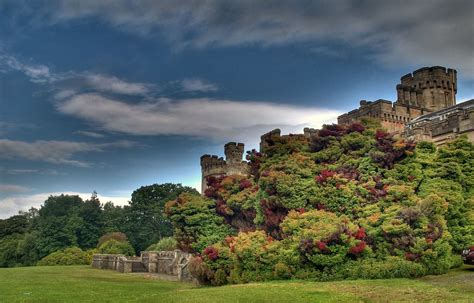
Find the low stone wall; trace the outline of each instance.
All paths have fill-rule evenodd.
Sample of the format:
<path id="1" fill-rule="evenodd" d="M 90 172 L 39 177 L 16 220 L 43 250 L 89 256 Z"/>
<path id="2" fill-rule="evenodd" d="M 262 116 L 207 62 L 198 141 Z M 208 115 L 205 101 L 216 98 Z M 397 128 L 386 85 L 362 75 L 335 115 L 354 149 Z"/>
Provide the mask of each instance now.
<path id="1" fill-rule="evenodd" d="M 143 272 L 156 273 L 177 276 L 179 281 L 194 281 L 194 279 L 189 272 L 188 267 L 189 261 L 192 255 L 178 250 L 172 251 L 149 251 L 141 252 L 141 256 L 137 257 L 126 257 L 122 255 L 106 254 L 97 254 L 93 255 L 92 267 L 100 269 L 109 269 L 124 273 L 139 272 Z"/>

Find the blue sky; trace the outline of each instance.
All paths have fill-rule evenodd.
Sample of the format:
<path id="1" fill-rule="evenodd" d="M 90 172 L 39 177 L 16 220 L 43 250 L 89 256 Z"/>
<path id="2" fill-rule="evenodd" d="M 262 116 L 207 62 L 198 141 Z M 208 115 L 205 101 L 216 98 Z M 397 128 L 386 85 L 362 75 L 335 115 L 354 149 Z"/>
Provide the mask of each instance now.
<path id="1" fill-rule="evenodd" d="M 285 132 L 299 133 L 306 126 L 316 127 L 336 121 L 337 115 L 354 108 L 360 100 L 396 99 L 395 87 L 401 76 L 423 66 L 440 65 L 458 69 L 458 102 L 474 98 L 474 7 L 471 1 L 315 1 L 133 1 L 10 1 L 0 1 L 0 217 L 5 217 L 32 206 L 38 206 L 51 193 L 77 193 L 86 198 L 95 189 L 103 201 L 125 204 L 133 190 L 143 185 L 167 182 L 198 186 L 200 179 L 199 157 L 206 153 L 223 154 L 223 143 L 230 141 L 245 142 L 248 149 L 257 146 L 259 135 L 279 126 Z"/>

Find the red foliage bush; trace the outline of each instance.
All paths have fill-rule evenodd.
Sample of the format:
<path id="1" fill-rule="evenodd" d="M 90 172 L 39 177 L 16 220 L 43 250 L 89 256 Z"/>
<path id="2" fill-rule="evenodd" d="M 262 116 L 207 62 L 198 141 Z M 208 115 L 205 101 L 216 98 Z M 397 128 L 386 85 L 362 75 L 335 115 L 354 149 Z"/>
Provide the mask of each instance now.
<path id="1" fill-rule="evenodd" d="M 327 244 L 323 241 L 316 241 L 316 247 L 323 253 L 328 252 Z"/>
<path id="2" fill-rule="evenodd" d="M 375 139 L 378 141 L 382 141 L 380 140 L 387 139 L 389 136 L 390 135 L 386 132 L 382 130 L 377 130 L 375 134 Z"/>
<path id="3" fill-rule="evenodd" d="M 240 186 L 239 184 L 240 190 L 243 190 L 252 186 L 252 182 L 251 181 L 247 179 L 244 179 L 240 181 Z"/>
<path id="4" fill-rule="evenodd" d="M 339 137 L 343 136 L 345 134 L 345 130 L 343 126 L 335 124 L 330 124 L 332 125 L 325 125 L 318 133 L 320 137 L 329 137 L 327 136 Z"/>
<path id="5" fill-rule="evenodd" d="M 215 247 L 211 246 L 210 246 L 206 248 L 205 248 L 203 252 L 203 253 L 207 255 L 208 258 L 212 261 L 216 260 L 219 256 L 219 252 L 218 251 Z"/>
<path id="6" fill-rule="evenodd" d="M 353 123 L 347 127 L 347 133 L 357 132 L 361 133 L 365 131 L 365 127 L 361 124 L 357 122 L 355 122 Z"/>
<path id="7" fill-rule="evenodd" d="M 365 230 L 363 227 L 360 227 L 358 231 L 354 234 L 354 237 L 359 240 L 361 240 L 365 239 L 366 235 Z"/>
<path id="8" fill-rule="evenodd" d="M 260 153 L 254 149 L 251 151 L 247 151 L 246 160 L 249 161 L 250 170 L 250 174 L 254 176 L 257 180 L 259 177 L 259 170 L 264 157 L 263 153 Z"/>
<path id="9" fill-rule="evenodd" d="M 336 173 L 334 171 L 328 170 L 322 170 L 319 175 L 315 177 L 316 182 L 317 182 L 320 184 L 322 184 L 326 182 L 328 178 L 330 178 L 334 177 Z"/>
<path id="10" fill-rule="evenodd" d="M 356 256 L 363 252 L 366 246 L 366 242 L 364 241 L 360 241 L 357 245 L 352 247 L 349 249 L 349 253 Z"/>

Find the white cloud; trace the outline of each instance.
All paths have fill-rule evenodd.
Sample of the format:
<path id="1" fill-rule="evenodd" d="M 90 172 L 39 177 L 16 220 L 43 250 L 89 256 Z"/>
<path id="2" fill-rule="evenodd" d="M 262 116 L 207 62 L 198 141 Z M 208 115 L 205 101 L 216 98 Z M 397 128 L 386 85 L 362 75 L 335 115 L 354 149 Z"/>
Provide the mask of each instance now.
<path id="1" fill-rule="evenodd" d="M 1 168 L 0 170 L 0 174 L 18 175 L 25 174 L 31 174 L 50 175 L 58 175 L 63 174 L 58 171 L 54 169 L 5 169 Z"/>
<path id="2" fill-rule="evenodd" d="M 72 158 L 76 153 L 95 152 L 101 152 L 108 148 L 127 148 L 136 144 L 134 142 L 126 141 L 122 141 L 107 143 L 96 144 L 84 142 L 60 141 L 43 141 L 41 140 L 33 142 L 16 141 L 5 139 L 0 139 L 0 158 L 9 159 L 17 158 L 38 161 L 42 161 L 57 164 L 64 164 L 82 167 L 88 167 L 90 163 L 73 159 Z"/>
<path id="3" fill-rule="evenodd" d="M 71 192 L 50 192 L 48 193 L 42 193 L 30 195 L 16 195 L 8 196 L 4 198 L 0 198 L 0 218 L 7 218 L 18 213 L 21 210 L 25 211 L 32 207 L 39 208 L 49 196 L 53 195 L 53 196 L 62 194 L 69 195 L 78 195 L 84 200 L 91 198 L 91 193 Z M 99 194 L 98 197 L 102 204 L 103 203 L 111 201 L 116 205 L 127 205 L 131 195 L 123 196 L 103 196 Z"/>
<path id="4" fill-rule="evenodd" d="M 30 189 L 26 187 L 18 185 L 10 184 L 0 184 L 0 193 L 20 193 L 29 191 Z"/>
<path id="5" fill-rule="evenodd" d="M 74 133 L 78 134 L 93 138 L 101 138 L 105 137 L 104 135 L 96 132 L 86 131 L 77 131 Z"/>
<path id="6" fill-rule="evenodd" d="M 63 89 L 54 94 L 54 99 L 59 100 L 61 100 L 69 97 L 75 94 L 76 92 L 76 91 L 69 89 Z"/>
<path id="7" fill-rule="evenodd" d="M 185 79 L 181 81 L 181 86 L 184 92 L 214 92 L 218 90 L 218 89 L 217 85 L 208 82 L 200 79 L 192 78 L 194 79 Z"/>
<path id="8" fill-rule="evenodd" d="M 74 96 L 68 100 L 57 104 L 57 108 L 60 112 L 80 118 L 93 123 L 105 130 L 135 135 L 186 135 L 202 137 L 220 140 L 244 140 L 253 139 L 274 128 L 280 127 L 283 131 L 301 133 L 304 127 L 318 127 L 325 123 L 335 122 L 336 117 L 341 113 L 337 111 L 317 108 L 292 106 L 253 101 L 244 102 L 225 100 L 214 100 L 203 98 L 198 99 L 176 100 L 163 99 L 154 103 L 144 103 L 130 104 L 96 94 L 82 94 Z"/>
<path id="9" fill-rule="evenodd" d="M 32 82 L 39 83 L 44 83 L 53 82 L 59 79 L 58 78 L 57 75 L 53 74 L 48 67 L 44 65 L 32 64 L 27 64 L 20 62 L 17 58 L 0 52 L 0 62 L 1 66 L 24 73 L 25 75 L 29 77 Z"/>
<path id="10" fill-rule="evenodd" d="M 84 89 L 91 89 L 103 92 L 126 95 L 137 95 L 141 96 L 149 93 L 156 89 L 155 85 L 147 83 L 133 82 L 126 81 L 113 76 L 88 72 L 81 72 L 71 71 L 63 73 L 52 72 L 48 66 L 40 64 L 26 63 L 22 61 L 14 56 L 7 54 L 0 49 L 0 66 L 7 70 L 14 70 L 24 73 L 32 82 L 42 84 L 61 84 L 67 81 L 65 88 L 61 88 L 61 85 L 58 85 L 59 89 L 54 95 L 54 99 L 59 100 L 69 97 Z"/>
<path id="11" fill-rule="evenodd" d="M 100 91 L 128 95 L 144 95 L 150 92 L 153 87 L 152 85 L 145 83 L 137 83 L 127 82 L 120 79 L 116 77 L 112 76 L 97 74 L 88 73 L 84 75 L 87 84 L 92 87 Z"/>
<path id="12" fill-rule="evenodd" d="M 87 17 L 96 18 L 121 30 L 138 33 L 143 36 L 158 30 L 175 46 L 200 48 L 219 46 L 262 45 L 281 45 L 300 42 L 322 44 L 335 42 L 350 48 L 363 46 L 381 62 L 390 65 L 442 65 L 462 70 L 466 77 L 474 77 L 474 62 L 472 58 L 474 46 L 474 28 L 471 23 L 474 18 L 474 2 L 470 0 L 380 1 L 373 0 L 363 1 L 342 0 L 336 1 L 245 1 L 218 0 L 200 1 L 159 1 L 137 0 L 131 6 L 129 0 L 86 0 L 64 1 L 46 1 L 35 10 L 35 15 L 31 18 L 36 24 L 40 23 L 49 25 Z M 20 6 L 12 15 L 27 15 L 32 11 Z"/>

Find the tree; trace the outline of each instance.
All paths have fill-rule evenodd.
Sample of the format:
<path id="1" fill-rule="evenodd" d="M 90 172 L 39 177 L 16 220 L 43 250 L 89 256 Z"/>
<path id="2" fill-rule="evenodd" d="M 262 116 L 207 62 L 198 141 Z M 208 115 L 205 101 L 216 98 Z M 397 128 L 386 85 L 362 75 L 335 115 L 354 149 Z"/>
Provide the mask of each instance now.
<path id="1" fill-rule="evenodd" d="M 173 232 L 171 224 L 167 218 L 163 214 L 165 203 L 176 198 L 182 193 L 186 193 L 198 194 L 198 192 L 193 188 L 179 184 L 166 183 L 164 184 L 157 184 L 141 187 L 132 193 L 132 198 L 129 207 L 124 207 L 125 217 L 124 230 L 134 248 L 138 252 L 147 248 L 147 247 L 165 237 L 171 236 Z"/>

